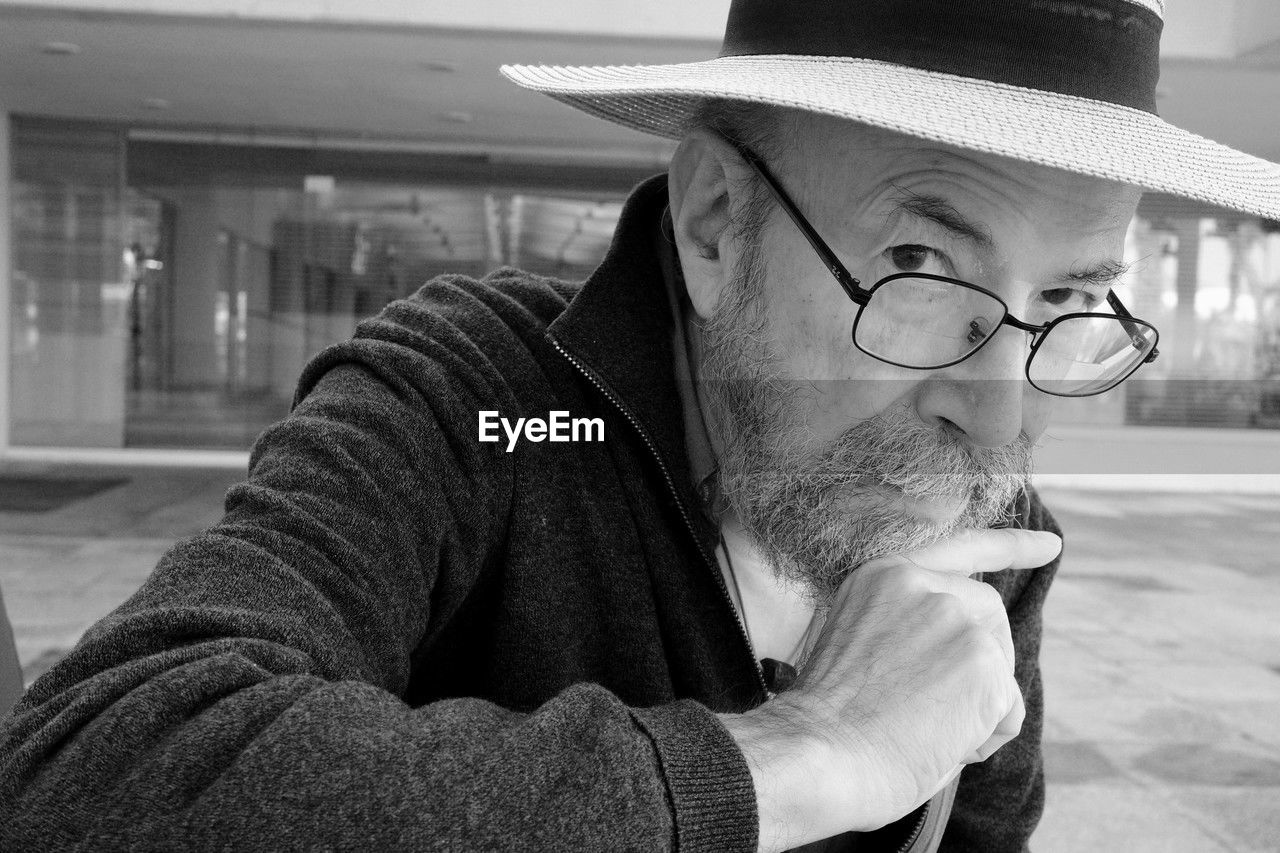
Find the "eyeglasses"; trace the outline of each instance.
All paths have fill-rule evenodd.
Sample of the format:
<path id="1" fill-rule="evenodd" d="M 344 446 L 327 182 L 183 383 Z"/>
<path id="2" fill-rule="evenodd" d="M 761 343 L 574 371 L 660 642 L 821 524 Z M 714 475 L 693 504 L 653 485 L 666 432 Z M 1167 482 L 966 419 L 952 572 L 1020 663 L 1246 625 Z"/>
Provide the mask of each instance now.
<path id="1" fill-rule="evenodd" d="M 1157 359 L 1159 334 L 1153 325 L 1132 316 L 1110 289 L 1105 300 L 1115 313 L 1089 311 L 1064 313 L 1039 326 L 1012 317 L 1005 302 L 992 291 L 964 281 L 925 273 L 907 272 L 888 275 L 865 291 L 809 223 L 760 159 L 745 147 L 730 142 L 766 183 L 771 193 L 806 238 L 848 297 L 859 306 L 851 331 L 853 344 L 861 351 L 881 361 L 904 368 L 927 370 L 950 367 L 972 356 L 991 340 L 1001 324 L 1032 334 L 1032 343 L 1025 367 L 1027 379 L 1036 389 L 1055 396 L 1086 397 L 1109 391 L 1133 374 L 1141 365 Z"/>

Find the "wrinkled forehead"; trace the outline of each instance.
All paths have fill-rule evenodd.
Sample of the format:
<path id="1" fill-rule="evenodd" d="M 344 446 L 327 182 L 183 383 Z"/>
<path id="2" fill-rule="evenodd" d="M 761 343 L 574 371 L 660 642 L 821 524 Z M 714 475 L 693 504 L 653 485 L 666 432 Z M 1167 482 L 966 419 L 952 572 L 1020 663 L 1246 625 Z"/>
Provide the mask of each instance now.
<path id="1" fill-rule="evenodd" d="M 1001 219 L 1018 220 L 1043 228 L 1124 229 L 1133 214 L 1142 191 L 1129 185 L 992 154 L 970 150 L 841 119 L 797 112 L 787 118 L 780 155 L 805 209 L 824 210 L 827 218 L 844 219 L 848 213 L 871 212 L 869 205 L 904 191 L 945 195 L 951 203 L 985 219 L 995 219 L 987 225 L 998 228 Z"/>

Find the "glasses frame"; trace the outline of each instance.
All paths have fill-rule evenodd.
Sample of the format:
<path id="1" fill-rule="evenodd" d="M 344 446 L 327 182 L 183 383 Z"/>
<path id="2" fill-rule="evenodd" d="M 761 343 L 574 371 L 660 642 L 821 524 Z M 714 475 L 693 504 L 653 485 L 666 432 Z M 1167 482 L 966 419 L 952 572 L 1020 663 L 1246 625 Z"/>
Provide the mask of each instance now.
<path id="1" fill-rule="evenodd" d="M 1043 393 L 1066 397 L 1084 397 L 1097 395 L 1113 389 L 1134 374 L 1141 366 L 1155 361 L 1158 356 L 1159 331 L 1151 324 L 1132 315 L 1112 290 L 1108 289 L 1107 302 L 1116 313 L 1076 312 L 1062 315 L 1043 325 L 1029 324 L 1013 316 L 1004 300 L 989 289 L 959 279 L 924 273 L 905 272 L 892 274 L 879 280 L 870 289 L 862 289 L 860 280 L 853 276 L 804 216 L 762 160 L 745 146 L 725 139 L 763 180 L 778 203 L 796 225 L 850 300 L 860 307 L 851 329 L 851 341 L 860 351 L 882 362 L 907 369 L 932 370 L 947 368 L 962 362 L 979 352 L 993 337 L 1001 324 L 1032 334 L 1032 344 L 1024 368 L 1027 381 Z M 1002 306 L 1003 316 L 999 324 L 974 348 L 958 359 L 931 367 L 922 367 L 894 362 L 867 350 L 858 343 L 856 333 L 862 314 L 861 308 L 867 305 L 877 290 L 887 283 L 904 278 L 921 278 L 943 282 L 977 291 L 995 300 Z M 1106 318 L 1118 320 L 1134 340 L 1140 337 L 1136 324 L 1142 324 L 1156 335 L 1149 354 L 1112 383 L 1101 389 L 1084 394 L 1064 394 L 1042 388 L 1031 377 L 1030 366 L 1037 352 L 1051 330 L 1065 321 L 1080 318 Z"/>

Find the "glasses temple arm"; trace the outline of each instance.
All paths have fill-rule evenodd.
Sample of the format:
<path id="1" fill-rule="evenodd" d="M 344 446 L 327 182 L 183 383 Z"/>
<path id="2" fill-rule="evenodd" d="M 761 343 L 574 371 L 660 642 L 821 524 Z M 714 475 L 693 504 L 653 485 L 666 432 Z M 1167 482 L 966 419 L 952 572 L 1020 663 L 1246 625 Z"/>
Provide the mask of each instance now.
<path id="1" fill-rule="evenodd" d="M 1118 316 L 1125 318 L 1120 321 L 1128 334 L 1134 339 L 1142 337 L 1136 325 L 1124 320 L 1134 320 L 1133 316 L 1125 307 L 1113 291 L 1109 290 L 1107 296 L 1108 303 Z M 1142 363 L 1150 363 L 1155 361 L 1159 353 L 1159 349 L 1154 347 Z"/>
<path id="2" fill-rule="evenodd" d="M 726 140 L 739 154 L 761 177 L 778 203 L 792 220 L 819 256 L 850 299 L 859 305 L 865 305 L 869 298 L 866 292 L 859 289 L 860 281 L 852 276 L 832 250 L 810 225 L 763 162 L 747 148 L 730 140 Z"/>

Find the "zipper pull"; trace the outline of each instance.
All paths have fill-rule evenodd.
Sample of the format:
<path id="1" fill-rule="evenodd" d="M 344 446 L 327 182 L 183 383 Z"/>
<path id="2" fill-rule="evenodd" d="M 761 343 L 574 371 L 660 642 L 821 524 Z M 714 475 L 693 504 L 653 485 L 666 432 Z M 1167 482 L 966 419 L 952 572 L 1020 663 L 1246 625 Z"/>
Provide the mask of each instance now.
<path id="1" fill-rule="evenodd" d="M 761 672 L 764 678 L 767 692 L 771 698 L 778 693 L 784 692 L 792 687 L 797 677 L 797 671 L 793 666 L 785 662 L 770 658 L 760 659 Z"/>

